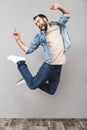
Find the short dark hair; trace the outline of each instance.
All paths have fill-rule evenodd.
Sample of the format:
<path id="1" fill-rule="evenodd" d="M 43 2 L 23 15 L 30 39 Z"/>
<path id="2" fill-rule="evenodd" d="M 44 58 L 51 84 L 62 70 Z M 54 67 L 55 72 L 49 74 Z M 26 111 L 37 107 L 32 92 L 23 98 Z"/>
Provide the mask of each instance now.
<path id="1" fill-rule="evenodd" d="M 39 16 L 41 18 L 46 18 L 47 22 L 48 20 L 48 18 L 43 14 L 39 14 L 35 16 L 34 15 L 33 20 L 37 19 L 35 18 Z"/>

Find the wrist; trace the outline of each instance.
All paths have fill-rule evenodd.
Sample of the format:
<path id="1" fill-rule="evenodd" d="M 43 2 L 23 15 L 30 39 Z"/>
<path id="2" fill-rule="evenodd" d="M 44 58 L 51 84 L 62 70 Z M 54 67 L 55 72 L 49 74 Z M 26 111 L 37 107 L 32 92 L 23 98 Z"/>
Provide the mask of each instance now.
<path id="1" fill-rule="evenodd" d="M 20 39 L 16 39 L 17 42 L 21 40 Z"/>
<path id="2" fill-rule="evenodd" d="M 61 10 L 63 8 L 62 5 L 58 5 L 58 9 Z"/>

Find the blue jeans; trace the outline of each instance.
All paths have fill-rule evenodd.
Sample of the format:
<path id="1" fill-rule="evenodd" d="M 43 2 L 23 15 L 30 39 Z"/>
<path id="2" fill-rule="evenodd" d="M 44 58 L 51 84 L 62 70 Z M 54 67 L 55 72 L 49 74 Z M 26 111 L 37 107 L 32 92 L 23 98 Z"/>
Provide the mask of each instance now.
<path id="1" fill-rule="evenodd" d="M 44 91 L 48 93 L 49 94 L 53 95 L 55 93 L 60 80 L 60 77 L 62 65 L 50 65 L 44 62 L 35 76 L 33 77 L 26 64 L 25 61 L 20 61 L 16 64 L 18 65 L 18 69 L 21 74 L 25 80 L 27 85 L 30 89 L 34 89 L 39 88 Z"/>

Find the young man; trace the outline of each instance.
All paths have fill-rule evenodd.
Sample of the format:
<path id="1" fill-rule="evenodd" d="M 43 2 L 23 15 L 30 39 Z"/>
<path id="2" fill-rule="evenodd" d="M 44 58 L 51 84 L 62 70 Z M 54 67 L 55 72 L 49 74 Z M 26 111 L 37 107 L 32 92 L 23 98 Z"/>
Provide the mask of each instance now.
<path id="1" fill-rule="evenodd" d="M 26 54 L 30 54 L 31 53 L 41 45 L 42 45 L 44 50 L 45 56 L 45 61 L 40 68 L 36 75 L 33 77 L 27 66 L 25 62 L 25 58 L 12 55 L 8 57 L 8 59 L 17 64 L 18 69 L 26 83 L 29 88 L 35 90 L 33 89 L 39 88 L 47 93 L 52 95 L 56 92 L 58 84 L 59 84 L 62 65 L 65 64 L 66 60 L 65 53 L 64 53 L 67 48 L 69 47 L 70 43 L 70 41 L 67 30 L 65 25 L 69 18 L 69 10 L 57 3 L 53 3 L 52 5 L 51 3 L 50 9 L 55 10 L 60 10 L 63 14 L 61 18 L 58 21 L 48 22 L 48 18 L 45 15 L 41 14 L 38 15 L 33 18 L 34 21 L 36 25 L 40 30 L 41 31 L 37 34 L 36 35 L 33 41 L 28 47 L 21 41 L 20 37 L 20 33 L 15 30 L 13 34 L 15 39 L 17 43 L 20 47 Z"/>

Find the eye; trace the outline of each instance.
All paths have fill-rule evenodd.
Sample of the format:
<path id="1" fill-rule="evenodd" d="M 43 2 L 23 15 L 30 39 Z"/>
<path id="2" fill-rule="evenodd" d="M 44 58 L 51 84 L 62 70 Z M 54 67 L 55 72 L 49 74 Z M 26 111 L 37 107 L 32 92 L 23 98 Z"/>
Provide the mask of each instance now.
<path id="1" fill-rule="evenodd" d="M 36 24 L 36 27 L 40 22 L 40 20 L 38 19 L 35 24 Z"/>
<path id="2" fill-rule="evenodd" d="M 40 23 L 41 20 L 39 19 L 38 18 L 37 23 Z"/>
<path id="3" fill-rule="evenodd" d="M 37 23 L 34 24 L 37 26 Z"/>

